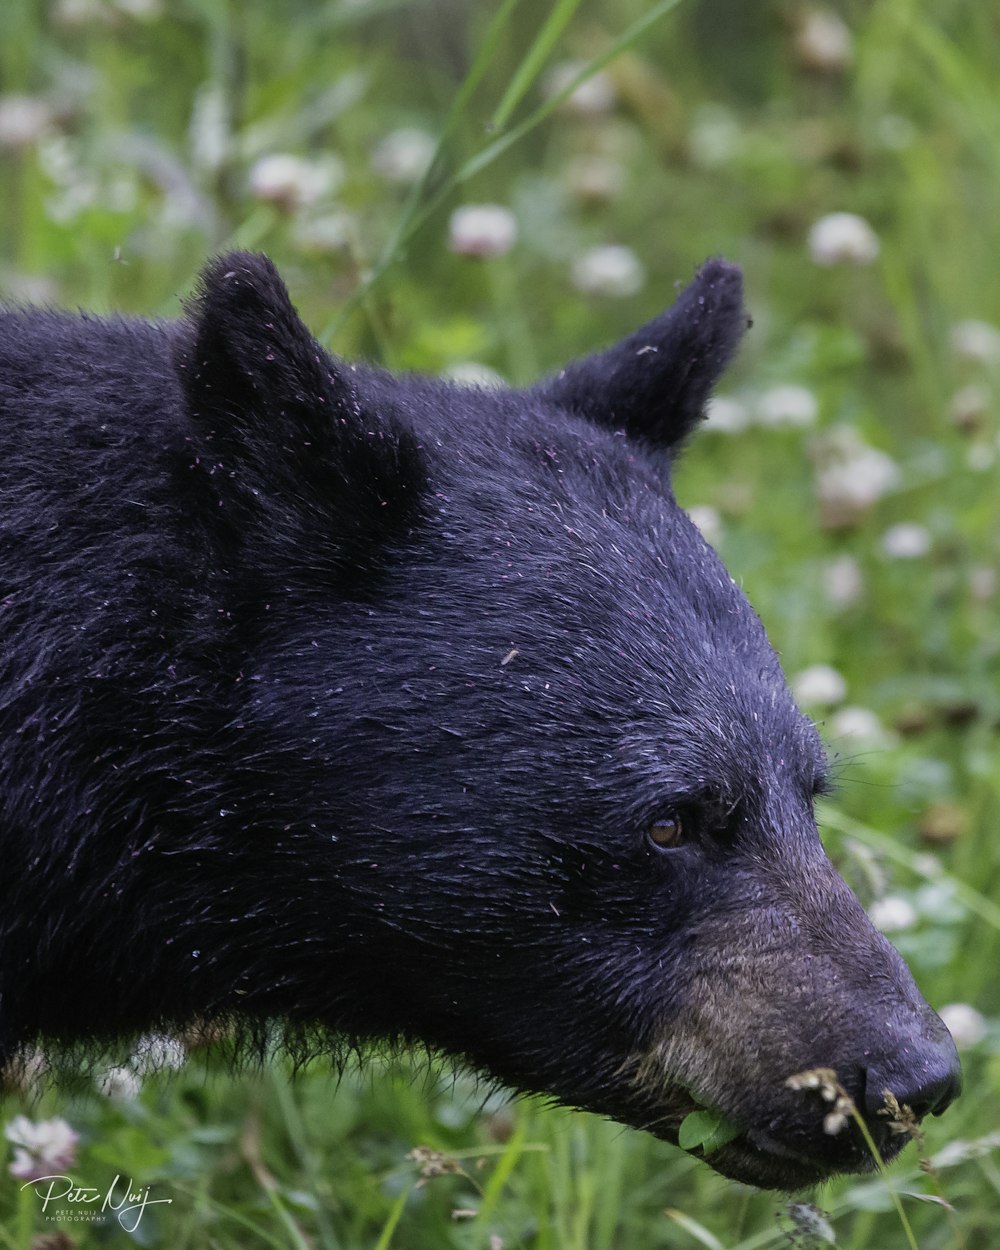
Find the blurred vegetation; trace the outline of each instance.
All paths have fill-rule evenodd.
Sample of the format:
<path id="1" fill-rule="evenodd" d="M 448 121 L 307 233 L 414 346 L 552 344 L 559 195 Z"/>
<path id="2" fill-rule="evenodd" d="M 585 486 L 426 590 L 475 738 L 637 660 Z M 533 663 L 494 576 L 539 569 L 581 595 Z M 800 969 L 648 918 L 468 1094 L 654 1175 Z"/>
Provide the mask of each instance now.
<path id="1" fill-rule="evenodd" d="M 967 1096 L 925 1131 L 937 1174 L 922 1172 L 912 1146 L 884 1180 L 840 1179 L 810 1196 L 826 1213 L 727 1183 L 679 1151 L 593 1118 L 504 1100 L 430 1064 L 375 1062 L 338 1082 L 320 1060 L 289 1085 L 281 1059 L 260 1073 L 229 1075 L 222 1056 L 193 1056 L 183 1072 L 116 1084 L 117 1098 L 48 1091 L 20 1108 L 35 1119 L 62 1114 L 81 1135 L 78 1175 L 97 1187 L 130 1175 L 156 1199 L 132 1234 L 115 1223 L 45 1222 L 37 1198 L 6 1175 L 0 1184 L 0 1247 L 159 1246 L 585 1250 L 641 1247 L 991 1247 L 1000 1225 L 1000 978 L 1000 842 L 994 828 L 1000 790 L 998 427 L 1000 256 L 1000 6 L 992 0 L 846 0 L 820 8 L 799 0 L 562 0 L 548 4 L 446 0 L 6 0 L 0 9 L 0 284 L 5 299 L 174 316 L 206 254 L 233 244 L 264 248 L 277 260 L 304 316 L 334 351 L 424 371 L 491 369 L 517 383 L 626 332 L 661 309 L 704 256 L 720 253 L 743 264 L 755 325 L 718 408 L 678 471 L 677 489 L 748 590 L 836 761 L 842 789 L 822 813 L 830 853 L 909 960 L 931 1002 L 943 1008 L 964 1045 Z M 455 250 L 448 219 L 462 203 L 510 209 L 518 236 L 505 254 L 476 260 Z M 839 235 L 825 252 L 815 223 L 839 211 L 860 216 Z M 443 1175 L 421 1178 L 435 1160 L 407 1156 L 418 1145 L 444 1152 Z M 888 1185 L 904 1196 L 913 1241 L 894 1212 Z M 564 88 L 579 73 L 592 73 L 578 94 Z"/>

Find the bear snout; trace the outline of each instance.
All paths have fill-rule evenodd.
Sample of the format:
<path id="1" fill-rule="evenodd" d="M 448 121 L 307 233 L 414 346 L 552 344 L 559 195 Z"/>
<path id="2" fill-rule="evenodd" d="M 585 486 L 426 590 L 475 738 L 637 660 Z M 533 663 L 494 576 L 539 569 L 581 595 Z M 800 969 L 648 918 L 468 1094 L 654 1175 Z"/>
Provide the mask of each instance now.
<path id="1" fill-rule="evenodd" d="M 908 1107 L 917 1121 L 928 1115 L 941 1115 L 960 1094 L 962 1085 L 961 1069 L 956 1047 L 946 1029 L 940 1039 L 902 1046 L 894 1055 L 867 1069 L 865 1073 L 864 1107 L 869 1116 L 876 1116 L 884 1111 L 887 1091 L 903 1107 Z"/>

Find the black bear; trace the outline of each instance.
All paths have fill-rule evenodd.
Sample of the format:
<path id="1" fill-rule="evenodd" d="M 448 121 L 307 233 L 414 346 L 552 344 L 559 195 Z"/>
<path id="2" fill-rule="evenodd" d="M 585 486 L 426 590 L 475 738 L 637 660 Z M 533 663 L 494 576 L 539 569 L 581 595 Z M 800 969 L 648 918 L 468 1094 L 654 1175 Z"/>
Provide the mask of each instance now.
<path id="1" fill-rule="evenodd" d="M 677 1139 L 680 1123 L 700 1106 L 723 1118 L 731 1139 L 708 1157 L 721 1172 L 762 1186 L 793 1187 L 871 1164 L 854 1124 L 830 1133 L 830 1105 L 785 1083 L 804 1068 L 833 1068 L 887 1157 L 903 1142 L 878 1113 L 887 1089 L 918 1116 L 943 1109 L 958 1090 L 958 1062 L 948 1033 L 823 853 L 812 814 L 827 768 L 815 730 L 795 708 L 761 622 L 671 493 L 671 466 L 746 326 L 739 269 L 710 260 L 669 311 L 629 338 L 526 391 L 467 388 L 338 362 L 308 335 L 269 260 L 237 252 L 211 262 L 184 317 L 174 324 L 7 309 L 0 338 L 3 647 L 0 653 L 0 1059 L 35 1043 L 90 1048 L 139 1031 L 224 1019 L 260 1038 L 274 1020 L 299 1039 L 419 1041 L 507 1083 Z"/>

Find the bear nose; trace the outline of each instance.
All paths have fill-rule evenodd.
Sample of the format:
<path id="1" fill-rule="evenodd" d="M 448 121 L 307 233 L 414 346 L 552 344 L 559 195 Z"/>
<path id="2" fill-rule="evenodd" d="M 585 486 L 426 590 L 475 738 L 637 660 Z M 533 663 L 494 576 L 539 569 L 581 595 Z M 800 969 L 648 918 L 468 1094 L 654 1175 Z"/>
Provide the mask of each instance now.
<path id="1" fill-rule="evenodd" d="M 865 1102 L 869 1115 L 875 1115 L 884 1108 L 884 1092 L 891 1091 L 900 1105 L 908 1106 L 919 1120 L 929 1114 L 940 1115 L 961 1093 L 961 1066 L 953 1043 L 949 1037 L 940 1043 L 933 1043 L 920 1048 L 908 1048 L 890 1061 L 869 1068 L 866 1075 Z"/>

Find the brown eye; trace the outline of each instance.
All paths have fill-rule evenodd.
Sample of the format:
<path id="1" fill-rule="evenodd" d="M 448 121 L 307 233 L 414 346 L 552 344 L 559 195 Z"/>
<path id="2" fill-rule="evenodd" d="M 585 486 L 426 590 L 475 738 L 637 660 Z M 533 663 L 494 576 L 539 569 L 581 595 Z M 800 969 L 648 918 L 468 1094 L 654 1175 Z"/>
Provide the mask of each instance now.
<path id="1" fill-rule="evenodd" d="M 663 848 L 673 848 L 683 844 L 685 833 L 683 824 L 679 817 L 674 816 L 658 820 L 651 825 L 648 831 L 649 839 L 657 846 Z"/>

